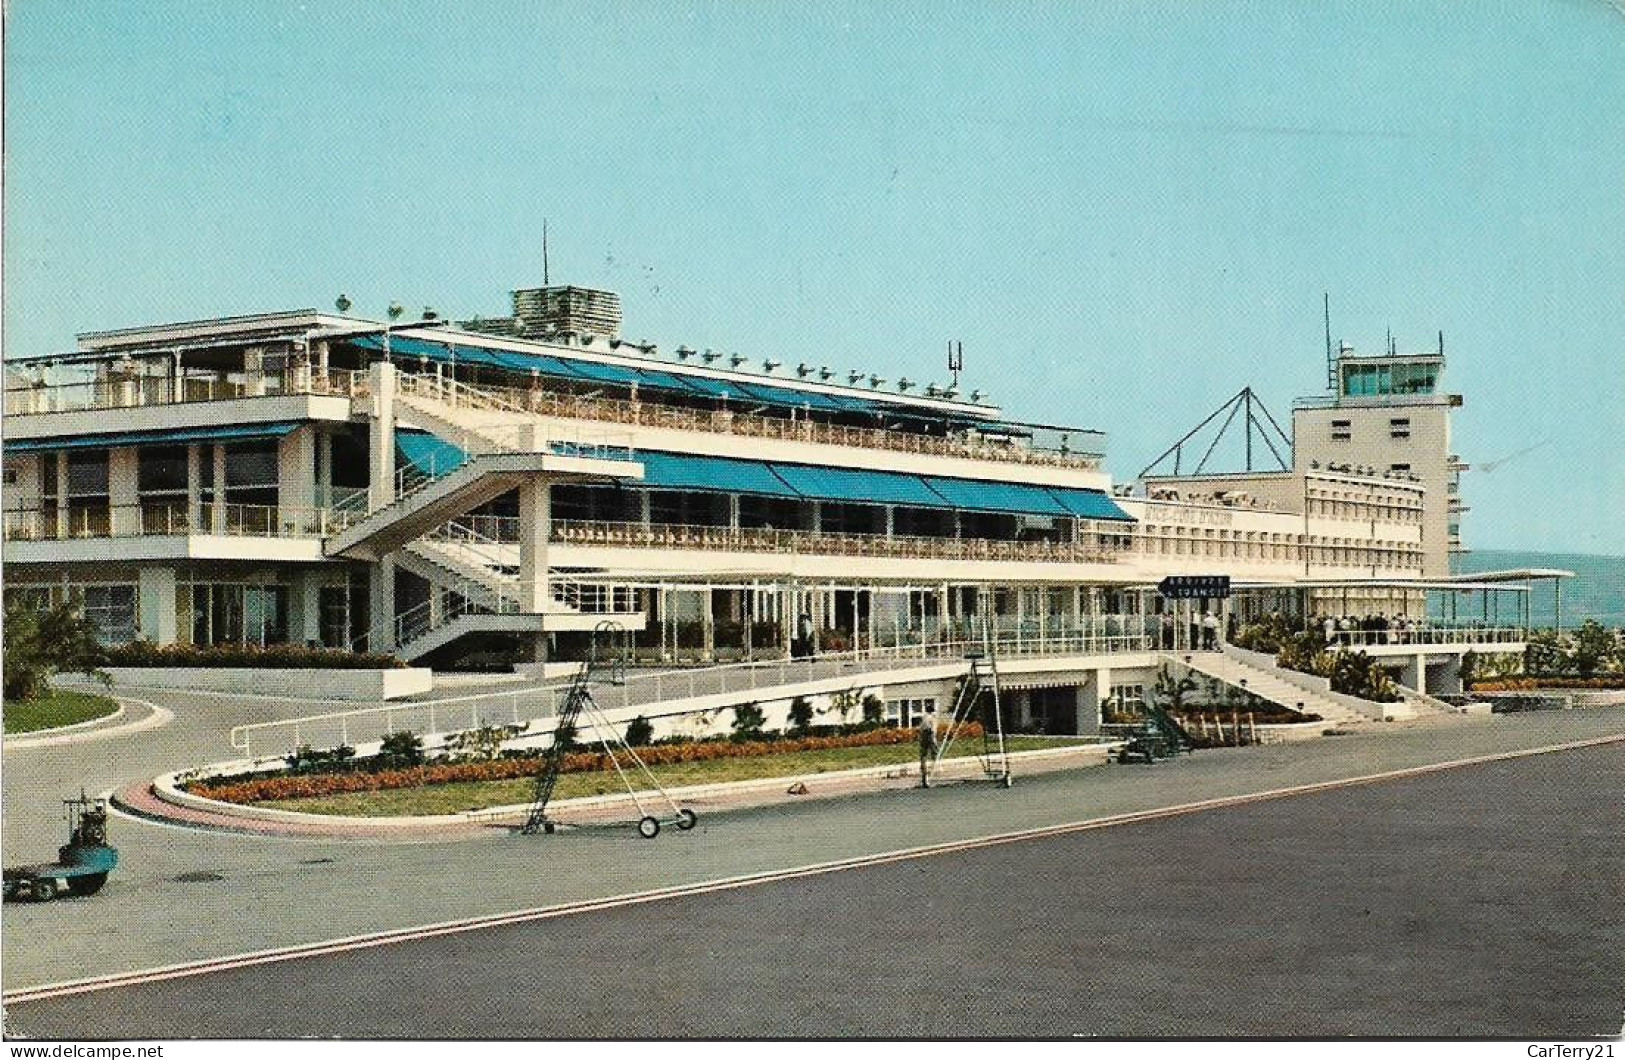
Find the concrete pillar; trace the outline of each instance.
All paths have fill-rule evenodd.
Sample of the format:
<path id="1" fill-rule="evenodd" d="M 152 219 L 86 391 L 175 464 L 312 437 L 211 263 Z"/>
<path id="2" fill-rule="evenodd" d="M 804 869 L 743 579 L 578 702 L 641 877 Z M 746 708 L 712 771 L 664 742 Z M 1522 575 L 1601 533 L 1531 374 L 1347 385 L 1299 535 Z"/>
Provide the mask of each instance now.
<path id="1" fill-rule="evenodd" d="M 289 580 L 289 619 L 288 637 L 290 644 L 301 645 L 314 640 L 320 642 L 320 588 L 324 572 L 317 569 L 294 570 Z"/>
<path id="2" fill-rule="evenodd" d="M 532 476 L 518 487 L 520 564 L 518 605 L 521 612 L 538 613 L 547 610 L 550 603 L 548 580 L 548 544 L 550 533 L 550 484 L 546 479 Z"/>
<path id="3" fill-rule="evenodd" d="M 894 536 L 895 522 L 895 510 L 894 506 L 888 505 L 884 507 L 884 536 L 890 538 Z"/>
<path id="4" fill-rule="evenodd" d="M 642 489 L 639 493 L 640 520 L 642 527 L 647 531 L 651 526 L 652 521 L 651 514 L 652 508 L 650 492 Z"/>
<path id="5" fill-rule="evenodd" d="M 1106 667 L 1091 672 L 1088 678 L 1077 687 L 1076 720 L 1076 730 L 1079 735 L 1094 734 L 1100 732 L 1101 718 L 1100 702 L 1109 694 L 1111 682 L 1111 671 Z"/>
<path id="6" fill-rule="evenodd" d="M 395 456 L 395 398 L 397 379 L 394 365 L 384 362 L 376 362 L 370 368 L 370 386 L 372 402 L 371 417 L 369 421 L 369 484 L 371 488 L 371 506 L 377 508 L 392 502 L 395 496 L 396 461 Z"/>
<path id="7" fill-rule="evenodd" d="M 807 522 L 806 529 L 815 534 L 821 532 L 821 503 L 817 501 L 805 501 L 807 514 L 806 518 Z"/>
<path id="8" fill-rule="evenodd" d="M 217 535 L 224 534 L 226 525 L 226 510 L 225 506 L 226 488 L 226 448 L 222 445 L 214 445 L 213 450 L 213 504 L 211 512 L 210 532 Z"/>
<path id="9" fill-rule="evenodd" d="M 173 568 L 148 566 L 138 568 L 138 623 L 141 637 L 160 645 L 174 644 L 177 638 L 176 597 L 176 573 Z"/>
<path id="10" fill-rule="evenodd" d="M 368 567 L 370 628 L 368 640 L 368 651 L 386 653 L 393 651 L 395 646 L 395 561 L 393 556 L 383 556 Z"/>
<path id="11" fill-rule="evenodd" d="M 115 534 L 137 532 L 142 526 L 138 480 L 139 456 L 135 448 L 111 449 L 108 454 L 108 484 L 110 512 L 110 527 Z"/>
<path id="12" fill-rule="evenodd" d="M 204 517 L 201 507 L 201 481 L 200 446 L 196 444 L 188 445 L 187 498 L 188 526 L 196 531 L 205 528 Z"/>
<path id="13" fill-rule="evenodd" d="M 1418 653 L 1414 658 L 1413 664 L 1415 681 L 1412 686 L 1417 692 L 1427 693 L 1427 660 L 1425 655 Z"/>
<path id="14" fill-rule="evenodd" d="M 741 507 L 741 497 L 737 494 L 728 494 L 728 520 L 728 526 L 730 530 L 736 532 L 740 529 Z"/>
<path id="15" fill-rule="evenodd" d="M 278 468 L 279 506 L 285 508 L 308 509 L 317 507 L 316 486 L 316 429 L 314 425 L 305 425 L 291 432 L 280 440 L 278 448 Z"/>

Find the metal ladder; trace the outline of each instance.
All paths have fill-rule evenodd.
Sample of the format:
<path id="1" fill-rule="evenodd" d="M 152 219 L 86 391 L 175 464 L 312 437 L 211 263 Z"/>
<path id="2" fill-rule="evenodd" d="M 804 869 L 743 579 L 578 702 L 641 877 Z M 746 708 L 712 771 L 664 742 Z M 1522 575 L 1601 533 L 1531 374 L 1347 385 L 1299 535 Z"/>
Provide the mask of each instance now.
<path id="1" fill-rule="evenodd" d="M 544 760 L 544 770 L 538 776 L 533 789 L 532 804 L 521 832 L 526 835 L 555 832 L 555 823 L 547 818 L 547 808 L 557 784 L 569 743 L 578 731 L 577 724 L 583 712 L 593 705 L 591 685 L 596 673 L 613 684 L 625 683 L 625 658 L 612 644 L 606 651 L 599 634 L 613 636 L 618 630 L 613 624 L 605 622 L 596 630 L 588 656 L 578 669 L 569 688 Z"/>
<path id="2" fill-rule="evenodd" d="M 949 731 L 939 746 L 932 764 L 932 772 L 937 772 L 960 730 L 976 718 L 977 705 L 984 687 L 990 687 L 993 694 L 993 706 L 991 724 L 984 723 L 982 729 L 983 752 L 980 756 L 984 778 L 998 781 L 1008 788 L 1013 782 L 1004 730 L 998 673 L 989 631 L 984 621 L 984 643 L 982 652 L 974 649 L 965 652 L 969 668 L 960 683 L 949 722 Z M 986 675 L 981 671 L 984 661 L 988 667 Z"/>

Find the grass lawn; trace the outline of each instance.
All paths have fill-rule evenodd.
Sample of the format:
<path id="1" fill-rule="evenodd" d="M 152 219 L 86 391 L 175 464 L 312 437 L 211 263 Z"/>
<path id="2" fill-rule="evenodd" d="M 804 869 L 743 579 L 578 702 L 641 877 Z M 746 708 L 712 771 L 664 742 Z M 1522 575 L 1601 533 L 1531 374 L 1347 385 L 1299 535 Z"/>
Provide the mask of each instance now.
<path id="1" fill-rule="evenodd" d="M 273 801 L 255 804 L 279 809 L 349 816 L 402 816 L 443 814 L 530 802 L 534 782 L 531 777 L 508 780 L 444 783 L 414 788 Z M 662 786 L 671 787 L 819 773 L 885 765 L 913 765 L 919 760 L 917 744 L 858 747 L 656 766 L 650 770 Z M 625 789 L 615 771 L 561 774 L 553 799 L 624 793 Z M 1091 738 L 1048 738 L 1014 736 L 1007 739 L 1009 751 L 1025 751 L 1095 743 Z M 948 757 L 981 754 L 981 739 L 955 741 Z M 640 789 L 648 786 L 641 774 L 629 773 Z"/>
<path id="2" fill-rule="evenodd" d="M 5 701 L 3 705 L 4 729 L 5 734 L 20 734 L 81 723 L 110 715 L 117 710 L 117 703 L 111 698 L 78 692 L 50 689 L 43 696 L 27 701 Z"/>

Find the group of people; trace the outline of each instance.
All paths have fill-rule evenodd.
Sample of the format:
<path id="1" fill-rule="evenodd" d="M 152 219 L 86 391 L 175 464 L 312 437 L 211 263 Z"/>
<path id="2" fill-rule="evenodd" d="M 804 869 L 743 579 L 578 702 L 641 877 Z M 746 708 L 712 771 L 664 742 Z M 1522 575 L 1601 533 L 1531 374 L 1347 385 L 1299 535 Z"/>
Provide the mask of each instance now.
<path id="1" fill-rule="evenodd" d="M 1400 615 L 1392 617 L 1380 613 L 1368 615 L 1311 616 L 1310 628 L 1319 628 L 1328 643 L 1381 644 L 1409 644 L 1413 636 L 1431 627 L 1429 622 Z"/>
<path id="2" fill-rule="evenodd" d="M 1226 640 L 1233 640 L 1238 627 L 1238 619 L 1232 611 L 1227 622 L 1222 621 L 1216 613 L 1210 610 L 1204 610 L 1199 614 L 1192 612 L 1188 625 L 1185 647 L 1191 650 L 1218 650 L 1222 631 Z M 1158 643 L 1163 650 L 1174 650 L 1177 646 L 1177 622 L 1173 613 L 1165 611 L 1159 617 Z"/>

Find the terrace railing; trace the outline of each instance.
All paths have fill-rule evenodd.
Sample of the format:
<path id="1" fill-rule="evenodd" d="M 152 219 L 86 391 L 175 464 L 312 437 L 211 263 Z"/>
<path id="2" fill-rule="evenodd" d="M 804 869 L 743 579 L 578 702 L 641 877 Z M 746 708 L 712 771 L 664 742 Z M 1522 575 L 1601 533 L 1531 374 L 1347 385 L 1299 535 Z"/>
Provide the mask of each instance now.
<path id="1" fill-rule="evenodd" d="M 167 537 L 205 535 L 235 537 L 318 538 L 338 532 L 346 526 L 348 515 L 333 509 L 217 503 L 196 504 L 151 504 L 75 507 L 52 512 L 38 509 L 9 510 L 4 513 L 4 540 L 9 541 L 33 541 L 136 537 Z"/>
<path id="2" fill-rule="evenodd" d="M 734 529 L 723 527 L 559 520 L 552 522 L 552 543 L 596 547 L 695 550 L 714 552 L 773 553 L 916 559 L 1097 563 L 1116 563 L 1119 554 L 1096 544 L 1042 541 L 1002 541 L 983 539 L 824 533 L 781 529 Z"/>
<path id="3" fill-rule="evenodd" d="M 287 754 L 303 745 L 318 749 L 377 742 L 394 732 L 407 731 L 431 737 L 489 725 L 528 726 L 527 736 L 546 733 L 568 694 L 568 682 L 421 702 L 384 705 L 241 726 L 231 729 L 231 745 L 251 760 Z M 882 650 L 822 655 L 817 658 L 723 665 L 629 676 L 623 685 L 595 687 L 594 698 L 605 712 L 644 707 L 650 716 L 689 713 L 684 702 L 707 697 L 742 695 L 832 679 L 850 680 L 854 685 L 883 682 L 886 672 L 938 663 L 962 668 L 967 650 L 983 648 L 982 638 L 946 639 Z M 1008 630 L 995 634 L 999 658 L 1047 656 L 1062 657 L 1117 655 L 1150 651 L 1150 640 L 1141 632 L 1093 636 L 1081 629 L 1070 635 L 1021 639 Z"/>
<path id="4" fill-rule="evenodd" d="M 598 396 L 587 397 L 534 388 L 475 387 L 440 375 L 401 373 L 400 390 L 472 407 L 570 419 L 583 419 L 629 425 L 786 440 L 1013 463 L 1049 465 L 1099 470 L 1103 457 L 1100 453 L 1022 445 L 968 431 L 943 436 L 826 423 L 806 418 L 789 419 L 728 410 L 711 411 Z"/>
<path id="5" fill-rule="evenodd" d="M 1334 631 L 1327 641 L 1331 646 L 1355 649 L 1369 647 L 1415 646 L 1419 647 L 1492 644 L 1522 644 L 1528 640 L 1529 631 L 1519 627 L 1493 626 L 1443 626 L 1430 624 L 1413 626 L 1403 629 Z"/>
<path id="6" fill-rule="evenodd" d="M 54 385 L 10 387 L 5 390 L 4 414 L 18 416 L 77 411 L 101 410 L 299 394 L 357 397 L 367 394 L 367 374 L 360 371 L 333 369 L 321 373 L 309 368 L 296 367 L 280 372 L 222 378 L 217 376 L 173 378 L 168 376 L 104 379 Z"/>

